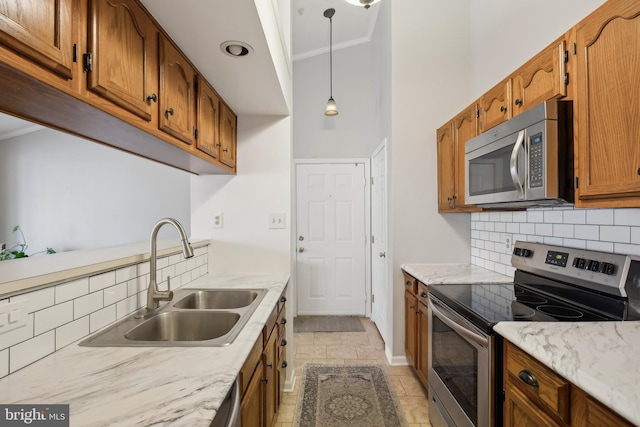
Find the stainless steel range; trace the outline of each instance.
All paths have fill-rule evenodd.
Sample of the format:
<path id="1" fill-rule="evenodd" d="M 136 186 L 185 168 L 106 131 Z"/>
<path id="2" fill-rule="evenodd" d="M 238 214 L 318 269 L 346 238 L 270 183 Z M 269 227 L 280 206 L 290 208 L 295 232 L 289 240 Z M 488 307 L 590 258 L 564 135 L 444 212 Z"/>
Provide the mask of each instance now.
<path id="1" fill-rule="evenodd" d="M 511 263 L 517 269 L 512 284 L 462 284 L 430 285 L 429 290 L 429 381 L 430 421 L 433 426 L 479 427 L 502 426 L 502 339 L 493 332 L 493 326 L 499 321 L 619 321 L 640 319 L 640 257 L 583 250 L 518 241 L 514 246 Z"/>

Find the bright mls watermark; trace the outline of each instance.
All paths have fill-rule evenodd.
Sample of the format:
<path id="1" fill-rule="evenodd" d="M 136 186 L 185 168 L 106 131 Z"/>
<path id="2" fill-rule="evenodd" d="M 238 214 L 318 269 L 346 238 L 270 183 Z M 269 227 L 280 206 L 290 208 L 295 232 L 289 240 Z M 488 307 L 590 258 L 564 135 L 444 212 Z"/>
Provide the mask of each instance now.
<path id="1" fill-rule="evenodd" d="M 20 404 L 4 405 L 0 404 L 0 426 L 26 426 L 49 427 L 69 427 L 69 404 L 64 404 L 43 405 L 37 404 Z"/>

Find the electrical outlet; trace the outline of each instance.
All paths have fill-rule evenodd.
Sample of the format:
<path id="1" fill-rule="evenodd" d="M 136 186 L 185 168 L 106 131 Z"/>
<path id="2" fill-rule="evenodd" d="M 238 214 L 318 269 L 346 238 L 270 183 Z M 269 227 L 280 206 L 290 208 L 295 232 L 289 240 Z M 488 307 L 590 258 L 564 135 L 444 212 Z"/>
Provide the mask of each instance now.
<path id="1" fill-rule="evenodd" d="M 511 239 L 509 237 L 505 237 L 505 250 L 510 250 L 511 246 Z"/>
<path id="2" fill-rule="evenodd" d="M 214 213 L 214 219 L 213 228 L 219 229 L 224 227 L 224 221 L 223 214 L 221 213 Z"/>
<path id="3" fill-rule="evenodd" d="M 285 213 L 273 213 L 269 214 L 269 228 L 272 229 L 284 229 L 286 224 L 285 223 Z"/>

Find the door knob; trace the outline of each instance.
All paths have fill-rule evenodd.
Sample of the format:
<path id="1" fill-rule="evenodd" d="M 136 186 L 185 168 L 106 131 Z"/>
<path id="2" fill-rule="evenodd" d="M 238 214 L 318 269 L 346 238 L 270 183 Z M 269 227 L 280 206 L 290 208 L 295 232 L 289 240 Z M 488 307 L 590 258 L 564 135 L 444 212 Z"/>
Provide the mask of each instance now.
<path id="1" fill-rule="evenodd" d="M 298 250 L 299 253 L 300 251 L 300 253 L 304 252 L 304 247 L 300 247 Z"/>
<path id="2" fill-rule="evenodd" d="M 300 235 L 298 239 L 299 241 L 303 241 L 304 240 L 304 236 Z M 640 172 L 640 169 L 639 170 Z"/>
<path id="3" fill-rule="evenodd" d="M 379 254 L 379 258 L 380 257 L 386 258 L 386 253 L 384 252 L 380 252 Z"/>

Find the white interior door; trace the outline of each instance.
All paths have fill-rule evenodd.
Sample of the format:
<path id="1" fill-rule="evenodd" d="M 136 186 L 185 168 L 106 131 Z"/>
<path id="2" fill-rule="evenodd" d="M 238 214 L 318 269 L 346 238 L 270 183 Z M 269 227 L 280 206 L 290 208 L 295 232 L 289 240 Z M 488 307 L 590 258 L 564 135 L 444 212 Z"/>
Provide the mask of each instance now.
<path id="1" fill-rule="evenodd" d="M 386 176 L 386 146 L 384 142 L 376 151 L 371 160 L 371 173 L 372 177 L 371 190 L 371 234 L 372 243 L 371 247 L 372 283 L 372 318 L 385 342 L 389 342 L 387 334 L 388 305 L 387 290 L 387 270 L 388 266 L 387 257 L 387 199 Z"/>
<path id="2" fill-rule="evenodd" d="M 344 164 L 298 164 L 296 168 L 297 198 L 297 246 L 296 259 L 298 307 L 298 315 L 366 315 L 366 260 L 365 195 L 366 186 L 365 175 L 365 166 L 362 162 Z"/>

